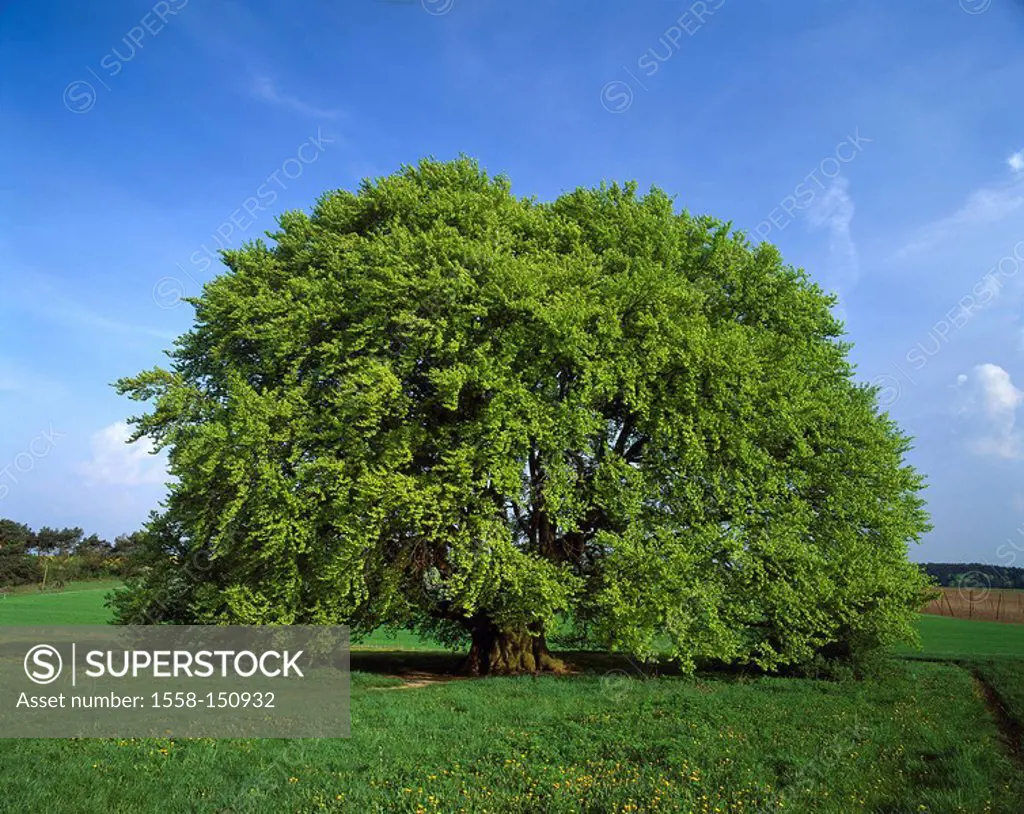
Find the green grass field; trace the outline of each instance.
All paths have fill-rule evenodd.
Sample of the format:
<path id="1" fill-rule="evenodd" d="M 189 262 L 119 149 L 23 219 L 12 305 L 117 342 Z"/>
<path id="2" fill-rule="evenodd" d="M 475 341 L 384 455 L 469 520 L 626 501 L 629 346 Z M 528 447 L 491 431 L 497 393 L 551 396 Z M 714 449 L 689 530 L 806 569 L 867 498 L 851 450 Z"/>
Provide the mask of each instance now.
<path id="1" fill-rule="evenodd" d="M 976 621 L 932 615 L 920 615 L 918 623 L 918 629 L 922 642 L 922 649 L 914 652 L 908 648 L 900 648 L 901 653 L 927 658 L 947 658 L 965 656 L 1015 656 L 1024 658 L 1024 625 L 1020 625 L 981 621 Z"/>
<path id="2" fill-rule="evenodd" d="M 353 654 L 352 738 L 314 741 L 250 740 L 66 740 L 0 741 L 0 811 L 227 811 L 574 812 L 643 811 L 750 812 L 1021 812 L 1024 795 L 1024 772 L 1007 739 L 1007 721 L 995 714 L 986 687 L 994 689 L 1011 724 L 1024 716 L 1024 627 L 922 616 L 922 658 L 896 658 L 884 679 L 845 682 L 715 676 L 645 678 L 627 668 L 607 676 L 599 669 L 568 678 L 528 677 L 442 682 L 409 689 L 401 679 L 366 670 L 393 669 L 401 654 L 410 666 L 448 658 L 411 634 L 374 634 Z M 0 600 L 0 624 L 49 624 L 56 620 L 96 623 L 109 617 L 101 591 L 70 586 L 64 595 L 28 595 Z"/>
<path id="3" fill-rule="evenodd" d="M 105 624 L 111 619 L 111 612 L 104 604 L 106 594 L 120 584 L 116 581 L 97 581 L 93 582 L 71 582 L 63 591 L 45 592 L 22 590 L 9 593 L 0 600 L 0 625 L 64 625 Z"/>

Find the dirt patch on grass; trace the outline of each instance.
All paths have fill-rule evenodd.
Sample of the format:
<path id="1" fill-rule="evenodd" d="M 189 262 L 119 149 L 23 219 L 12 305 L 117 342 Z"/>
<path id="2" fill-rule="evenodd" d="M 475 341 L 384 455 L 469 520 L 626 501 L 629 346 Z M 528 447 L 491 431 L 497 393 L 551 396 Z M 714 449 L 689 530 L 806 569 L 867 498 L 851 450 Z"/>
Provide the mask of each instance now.
<path id="1" fill-rule="evenodd" d="M 466 676 L 458 676 L 447 674 L 413 672 L 399 675 L 391 675 L 386 677 L 398 679 L 403 682 L 399 685 L 372 688 L 376 690 L 404 690 L 413 689 L 465 680 L 471 680 Z"/>

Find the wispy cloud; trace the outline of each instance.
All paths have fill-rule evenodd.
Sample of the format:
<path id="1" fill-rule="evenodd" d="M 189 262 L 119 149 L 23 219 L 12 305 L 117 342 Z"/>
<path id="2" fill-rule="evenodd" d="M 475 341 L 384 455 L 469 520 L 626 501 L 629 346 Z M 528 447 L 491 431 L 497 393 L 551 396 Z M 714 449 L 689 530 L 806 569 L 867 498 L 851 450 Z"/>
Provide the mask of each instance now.
<path id="1" fill-rule="evenodd" d="M 44 312 L 58 320 L 75 326 L 112 333 L 141 335 L 169 341 L 176 339 L 177 333 L 157 329 L 147 326 L 128 323 L 112 319 L 71 302 L 64 301 L 51 304 L 53 305 Z"/>
<path id="2" fill-rule="evenodd" d="M 974 366 L 970 375 L 961 374 L 956 381 L 961 395 L 960 412 L 974 420 L 971 450 L 977 454 L 1007 459 L 1018 459 L 1024 457 L 1024 447 L 1020 430 L 1016 426 L 1016 415 L 1018 407 L 1024 402 L 1024 392 L 1013 384 L 1010 374 L 1000 366 L 990 363 Z"/>
<path id="3" fill-rule="evenodd" d="M 68 284 L 34 271 L 32 280 L 5 290 L 5 298 L 0 304 L 0 308 L 20 311 L 41 319 L 58 323 L 68 327 L 121 335 L 150 337 L 170 342 L 176 338 L 176 333 L 151 327 L 117 320 L 95 310 L 64 292 L 68 289 Z"/>
<path id="4" fill-rule="evenodd" d="M 944 240 L 953 238 L 971 228 L 997 222 L 1024 206 L 1024 149 L 1005 159 L 1013 174 L 1010 179 L 972 191 L 962 206 L 952 214 L 939 219 L 917 230 L 908 241 L 896 254 L 895 259 L 903 259 L 932 249 Z"/>
<path id="5" fill-rule="evenodd" d="M 166 470 L 166 456 L 162 454 L 154 455 L 151 441 L 144 437 L 131 444 L 127 443 L 131 435 L 131 429 L 126 422 L 120 421 L 110 425 L 92 434 L 90 438 L 91 456 L 89 460 L 78 464 L 77 471 L 90 481 L 125 487 L 165 483 L 169 477 Z"/>
<path id="6" fill-rule="evenodd" d="M 851 225 L 855 212 L 855 205 L 849 193 L 848 179 L 838 176 L 822 194 L 813 200 L 807 211 L 808 224 L 813 229 L 827 229 L 829 233 L 830 262 L 827 274 L 828 284 L 841 297 L 857 284 L 860 275 L 858 250 L 852 236 Z"/>
<path id="7" fill-rule="evenodd" d="M 256 76 L 253 81 L 251 92 L 255 98 L 273 105 L 284 107 L 301 115 L 316 119 L 338 119 L 342 118 L 342 113 L 336 109 L 318 107 L 303 100 L 298 97 L 281 91 L 273 80 L 265 76 Z"/>

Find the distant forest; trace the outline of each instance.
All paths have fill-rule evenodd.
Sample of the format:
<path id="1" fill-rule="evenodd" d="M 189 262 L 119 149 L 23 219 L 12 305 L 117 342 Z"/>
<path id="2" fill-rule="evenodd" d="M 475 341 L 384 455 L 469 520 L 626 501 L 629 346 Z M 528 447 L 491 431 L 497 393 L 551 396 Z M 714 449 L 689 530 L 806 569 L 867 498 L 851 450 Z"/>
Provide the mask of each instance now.
<path id="1" fill-rule="evenodd" d="M 124 577 L 130 574 L 133 562 L 132 556 L 141 538 L 140 532 L 119 536 L 112 543 L 93 534 L 86 536 L 81 528 L 56 528 L 44 527 L 36 531 L 24 524 L 8 519 L 0 518 L 0 588 L 22 585 L 34 585 L 60 587 L 69 580 Z"/>
<path id="2" fill-rule="evenodd" d="M 935 579 L 939 585 L 946 587 L 976 587 L 1024 589 L 1024 568 L 999 566 L 979 563 L 925 563 L 920 566 L 924 572 Z"/>

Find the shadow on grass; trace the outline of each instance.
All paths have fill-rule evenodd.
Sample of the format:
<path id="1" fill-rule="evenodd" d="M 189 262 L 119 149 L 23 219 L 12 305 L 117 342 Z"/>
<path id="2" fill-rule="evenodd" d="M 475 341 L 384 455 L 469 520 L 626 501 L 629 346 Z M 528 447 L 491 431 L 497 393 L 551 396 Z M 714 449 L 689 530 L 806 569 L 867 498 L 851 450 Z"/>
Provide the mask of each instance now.
<path id="1" fill-rule="evenodd" d="M 390 650 L 377 649 L 369 650 L 354 650 L 350 654 L 350 668 L 354 671 L 390 675 L 407 676 L 417 674 L 431 674 L 439 676 L 457 675 L 464 657 L 461 653 L 434 651 Z"/>
<path id="2" fill-rule="evenodd" d="M 376 649 L 353 649 L 350 654 L 350 666 L 353 671 L 398 676 L 435 676 L 439 678 L 463 675 L 462 670 L 466 656 L 465 652 L 390 650 Z M 564 660 L 570 668 L 568 675 L 580 675 L 603 676 L 611 673 L 622 674 L 633 677 L 677 676 L 681 674 L 674 664 L 644 664 L 625 655 L 590 651 L 559 651 L 554 654 Z"/>

